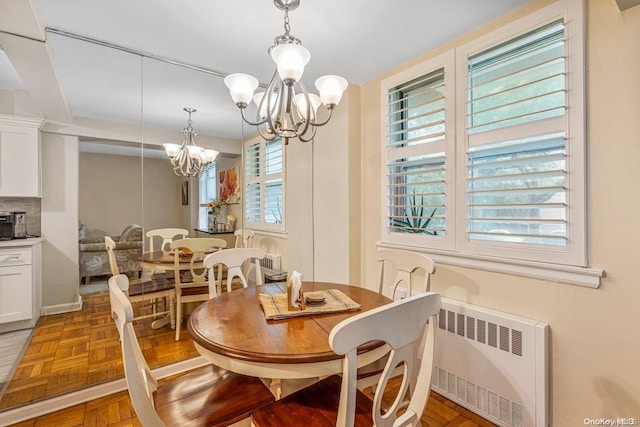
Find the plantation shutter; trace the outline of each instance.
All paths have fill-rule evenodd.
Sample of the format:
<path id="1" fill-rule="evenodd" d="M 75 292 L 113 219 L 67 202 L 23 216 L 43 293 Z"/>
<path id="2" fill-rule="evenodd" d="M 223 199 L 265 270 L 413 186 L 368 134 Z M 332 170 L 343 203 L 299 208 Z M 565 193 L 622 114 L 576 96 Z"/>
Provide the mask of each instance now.
<path id="1" fill-rule="evenodd" d="M 445 236 L 446 232 L 445 119 L 445 90 L 444 67 L 435 71 L 389 89 L 387 96 L 387 172 L 386 176 L 387 210 L 387 229 L 389 233 L 408 233 Z"/>
<path id="2" fill-rule="evenodd" d="M 260 143 L 256 143 L 248 146 L 246 150 L 245 163 L 245 213 L 247 222 L 260 222 L 261 191 L 260 190 L 260 174 L 261 170 L 260 159 Z"/>
<path id="3" fill-rule="evenodd" d="M 207 230 L 208 224 L 207 203 L 212 200 L 216 199 L 217 195 L 216 170 L 216 162 L 214 161 L 205 166 L 203 173 L 199 178 L 199 221 L 199 228 Z"/>
<path id="4" fill-rule="evenodd" d="M 265 142 L 265 161 L 266 159 L 265 172 L 264 213 L 263 217 L 265 222 L 271 224 L 280 224 L 283 222 L 282 215 L 283 209 L 282 174 L 283 158 L 282 139 Z"/>
<path id="5" fill-rule="evenodd" d="M 468 58 L 467 117 L 467 236 L 470 241 L 493 241 L 543 245 L 567 245 L 567 146 L 565 113 L 567 108 L 564 23 L 560 20 Z"/>

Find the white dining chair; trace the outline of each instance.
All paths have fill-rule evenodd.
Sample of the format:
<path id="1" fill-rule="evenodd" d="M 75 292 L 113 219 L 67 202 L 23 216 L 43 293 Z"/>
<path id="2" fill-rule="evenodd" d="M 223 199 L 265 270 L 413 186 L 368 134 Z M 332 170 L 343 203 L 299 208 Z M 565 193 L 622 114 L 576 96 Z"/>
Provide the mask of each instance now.
<path id="1" fill-rule="evenodd" d="M 345 319 L 333 328 L 329 336 L 329 344 L 334 352 L 344 356 L 342 376 L 333 375 L 261 408 L 254 410 L 251 417 L 253 425 L 257 427 L 309 426 L 320 427 L 374 426 L 378 427 L 401 426 L 421 426 L 421 417 L 429 397 L 433 368 L 436 324 L 440 306 L 440 294 L 430 292 L 415 295 Z M 373 401 L 356 387 L 357 348 L 362 344 L 377 340 L 385 342 L 391 349 L 388 362 L 382 374 L 380 385 L 376 390 Z M 403 366 L 403 378 L 390 407 L 382 405 L 382 394 L 391 392 L 385 387 L 394 373 L 394 367 Z M 409 381 L 414 372 L 417 372 L 417 382 Z M 424 338 L 424 345 L 418 355 L 418 349 Z"/>
<path id="2" fill-rule="evenodd" d="M 121 279 L 117 282 L 121 285 L 121 290 L 126 294 L 131 302 L 141 302 L 148 301 L 153 304 L 152 313 L 138 316 L 133 320 L 139 320 L 151 317 L 168 316 L 172 328 L 175 324 L 174 311 L 174 307 L 175 293 L 173 280 L 164 276 L 156 276 L 148 279 L 129 281 L 129 278 L 125 281 Z M 105 244 L 112 277 L 121 276 L 115 253 L 116 242 L 109 236 L 105 236 Z M 158 312 L 158 304 L 159 300 L 164 300 L 164 310 Z"/>
<path id="3" fill-rule="evenodd" d="M 180 228 L 161 228 L 157 229 L 150 230 L 146 232 L 146 237 L 149 238 L 149 252 L 164 250 L 170 250 L 169 246 L 171 242 L 177 238 L 179 239 L 183 239 L 187 237 L 190 231 Z M 158 237 L 161 239 L 161 243 L 157 248 L 154 243 L 156 237 Z"/>
<path id="4" fill-rule="evenodd" d="M 405 250 L 387 249 L 380 249 L 377 253 L 377 260 L 380 264 L 379 286 L 378 291 L 389 298 L 395 300 L 418 293 L 430 291 L 430 278 L 436 269 L 434 261 L 425 254 Z M 362 367 L 358 371 L 358 387 L 362 390 L 366 388 L 376 386 L 379 381 L 387 359 L 383 358 L 373 363 Z M 396 373 L 400 373 L 401 369 L 397 368 Z"/>
<path id="5" fill-rule="evenodd" d="M 176 308 L 176 315 L 175 340 L 179 341 L 180 337 L 183 313 L 183 304 L 191 302 L 198 302 L 207 301 L 210 297 L 209 289 L 207 278 L 208 269 L 202 264 L 207 251 L 222 250 L 227 244 L 225 240 L 217 238 L 186 238 L 173 241 L 170 244 L 170 248 L 174 253 L 175 288 Z M 185 265 L 181 254 L 186 250 L 190 253 L 189 268 L 186 270 L 181 270 L 181 265 Z M 222 270 L 221 265 L 217 272 L 221 274 Z"/>
<path id="6" fill-rule="evenodd" d="M 235 248 L 249 248 L 253 247 L 253 242 L 255 233 L 251 230 L 247 229 L 238 229 L 234 232 L 235 240 Z"/>
<path id="7" fill-rule="evenodd" d="M 274 397 L 268 388 L 258 378 L 246 376 L 221 369 L 212 365 L 199 368 L 189 373 L 164 382 L 159 385 L 144 357 L 139 345 L 132 322 L 133 316 L 131 303 L 120 289 L 119 282 L 128 280 L 126 276 L 120 275 L 109 278 L 109 291 L 112 314 L 120 337 L 123 362 L 128 391 L 137 416 L 143 427 L 184 426 L 249 426 L 251 411 L 274 401 Z"/>
<path id="8" fill-rule="evenodd" d="M 265 253 L 262 249 L 256 248 L 232 248 L 210 254 L 205 257 L 204 261 L 204 265 L 209 271 L 209 288 L 210 296 L 213 297 L 221 293 L 223 278 L 221 274 L 215 274 L 213 267 L 220 264 L 224 265 L 227 269 L 227 292 L 231 292 L 233 279 L 237 277 L 244 288 L 248 286 L 247 280 L 242 270 L 243 263 L 248 260 L 254 263 L 253 273 L 255 274 L 255 282 L 257 286 L 263 284 L 263 279 L 260 260 L 265 257 Z"/>

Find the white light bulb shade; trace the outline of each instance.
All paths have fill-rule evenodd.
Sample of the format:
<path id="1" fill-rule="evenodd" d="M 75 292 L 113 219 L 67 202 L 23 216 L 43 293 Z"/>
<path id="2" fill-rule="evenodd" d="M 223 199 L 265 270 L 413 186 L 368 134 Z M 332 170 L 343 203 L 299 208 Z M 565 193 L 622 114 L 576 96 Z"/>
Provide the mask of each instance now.
<path id="1" fill-rule="evenodd" d="M 250 75 L 241 73 L 237 73 L 226 76 L 224 80 L 225 85 L 228 87 L 232 98 L 235 103 L 250 104 L 254 92 L 258 86 L 258 80 L 254 77 Z"/>
<path id="2" fill-rule="evenodd" d="M 218 151 L 210 149 L 206 149 L 204 150 L 206 162 L 209 163 L 215 160 L 218 154 Z"/>
<path id="3" fill-rule="evenodd" d="M 260 103 L 266 92 L 259 92 L 254 95 L 253 100 L 256 105 L 260 109 L 259 114 L 260 112 L 260 117 L 267 117 L 267 99 L 265 99 L 261 109 L 260 107 Z M 271 110 L 272 112 L 277 102 L 277 98 L 276 94 L 272 94 L 271 101 Z"/>
<path id="4" fill-rule="evenodd" d="M 204 155 L 204 149 L 201 147 L 192 145 L 188 145 L 190 146 L 187 146 L 189 153 L 190 157 L 194 159 L 199 159 L 203 157 Z"/>
<path id="5" fill-rule="evenodd" d="M 303 74 L 304 68 L 310 59 L 310 54 L 308 50 L 302 46 L 291 44 L 282 44 L 274 47 L 271 51 L 272 58 L 276 64 L 279 76 L 283 80 L 291 79 L 295 81 L 299 81 Z"/>
<path id="6" fill-rule="evenodd" d="M 316 79 L 315 85 L 319 92 L 322 102 L 326 105 L 338 105 L 344 92 L 348 85 L 347 80 L 342 77 L 335 75 L 326 75 Z"/>
<path id="7" fill-rule="evenodd" d="M 306 98 L 304 93 L 301 93 L 294 96 L 294 101 L 299 111 L 302 118 L 306 118 L 307 112 L 307 103 Z M 311 119 L 314 119 L 316 114 L 317 109 L 320 105 L 322 103 L 321 98 L 317 95 L 312 93 L 308 93 L 309 99 L 312 108 L 310 116 Z"/>
<path id="8" fill-rule="evenodd" d="M 168 156 L 171 158 L 175 157 L 178 153 L 181 147 L 179 144 L 169 143 L 164 143 L 163 145 Z"/>

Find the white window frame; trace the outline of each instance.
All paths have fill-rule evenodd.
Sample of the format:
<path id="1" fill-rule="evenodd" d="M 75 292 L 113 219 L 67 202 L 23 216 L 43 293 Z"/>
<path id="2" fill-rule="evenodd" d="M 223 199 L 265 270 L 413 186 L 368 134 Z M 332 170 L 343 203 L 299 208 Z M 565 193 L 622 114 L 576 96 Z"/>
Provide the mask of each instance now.
<path id="1" fill-rule="evenodd" d="M 466 177 L 467 153 L 471 138 L 466 134 L 467 74 L 467 59 L 472 56 L 562 18 L 565 24 L 567 107 L 564 116 L 531 122 L 524 131 L 530 136 L 548 134 L 558 131 L 566 132 L 567 204 L 567 245 L 555 247 L 536 247 L 498 242 L 469 241 L 464 233 L 458 233 L 456 246 L 460 252 L 481 255 L 584 267 L 588 265 L 586 238 L 586 140 L 585 125 L 586 121 L 584 67 L 584 34 L 581 1 L 572 0 L 558 2 L 470 42 L 456 49 L 457 77 L 456 122 L 459 138 L 457 142 L 458 169 L 457 184 L 457 204 L 459 213 L 456 226 L 458 230 L 466 230 Z M 515 131 L 510 126 L 492 133 L 494 139 L 498 133 L 498 142 L 524 137 L 522 126 Z M 481 140 L 484 135 L 474 135 L 475 140 Z"/>
<path id="2" fill-rule="evenodd" d="M 447 177 L 454 171 L 453 163 L 455 159 L 455 112 L 453 108 L 453 101 L 455 93 L 454 76 L 454 52 L 450 51 L 388 78 L 382 81 L 381 101 L 382 109 L 381 131 L 383 136 L 382 191 L 383 211 L 382 231 L 383 241 L 395 244 L 404 244 L 418 247 L 427 246 L 439 249 L 454 249 L 455 242 L 454 233 L 450 232 L 454 227 L 455 223 L 454 209 L 455 203 L 454 197 L 455 193 L 454 179 L 446 178 L 446 214 L 447 232 L 445 236 L 436 236 L 419 234 L 390 232 L 386 222 L 388 197 L 387 192 L 387 182 L 386 178 L 388 163 L 392 158 L 387 147 L 388 119 L 387 115 L 388 93 L 390 89 L 439 69 L 444 69 L 445 107 L 445 138 L 442 143 L 445 154 L 445 172 Z M 413 155 L 429 153 L 433 148 L 421 145 L 413 147 Z"/>
<path id="3" fill-rule="evenodd" d="M 383 80 L 381 86 L 382 163 L 381 167 L 382 191 L 381 247 L 400 248 L 429 253 L 439 262 L 447 264 L 593 287 L 598 287 L 603 273 L 601 269 L 589 267 L 587 254 L 586 151 L 586 121 L 584 31 L 584 6 L 582 0 L 563 0 L 541 9 L 450 51 Z M 567 230 L 568 244 L 560 250 L 553 248 L 536 249 L 534 257 L 531 249 L 503 242 L 471 242 L 466 240 L 467 149 L 468 139 L 466 134 L 467 76 L 467 59 L 475 54 L 534 30 L 560 18 L 564 19 L 567 56 L 567 110 L 562 119 L 567 138 Z M 387 94 L 389 89 L 431 72 L 444 66 L 447 103 L 446 117 L 447 163 L 447 237 L 440 239 L 429 236 L 407 235 L 403 233 L 389 233 L 386 222 L 387 204 L 386 179 L 388 155 L 387 144 Z M 455 94 L 451 96 L 449 80 L 455 71 Z M 448 122 L 455 115 L 454 125 Z M 455 167 L 455 177 L 449 170 Z M 455 225 L 451 216 L 455 212 Z"/>
<path id="4" fill-rule="evenodd" d="M 245 220 L 244 226 L 251 229 L 269 232 L 282 233 L 286 231 L 285 225 L 286 221 L 285 215 L 286 197 L 286 182 L 285 178 L 286 162 L 286 151 L 284 141 L 282 141 L 282 170 L 279 172 L 266 174 L 266 145 L 269 141 L 260 138 L 246 141 L 243 147 L 244 193 L 243 198 L 248 196 L 247 186 L 251 184 L 259 184 L 260 192 L 260 221 L 249 221 L 246 214 L 246 200 L 244 200 L 243 209 L 243 213 Z M 267 182 L 280 179 L 282 183 L 282 223 L 266 223 L 264 215 L 265 192 Z M 245 163 L 247 149 L 255 144 L 259 144 L 260 159 L 259 168 L 259 176 L 255 177 L 248 177 Z"/>

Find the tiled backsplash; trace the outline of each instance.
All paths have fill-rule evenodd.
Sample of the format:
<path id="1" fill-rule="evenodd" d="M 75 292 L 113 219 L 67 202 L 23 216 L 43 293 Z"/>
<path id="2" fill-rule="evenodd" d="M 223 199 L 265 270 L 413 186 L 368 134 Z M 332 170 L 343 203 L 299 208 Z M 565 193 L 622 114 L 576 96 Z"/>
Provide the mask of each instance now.
<path id="1" fill-rule="evenodd" d="M 35 236 L 41 236 L 41 198 L 25 198 L 17 197 L 13 198 L 5 197 L 0 197 L 0 211 L 6 211 L 10 212 L 15 211 L 23 211 L 27 213 L 26 216 L 27 221 L 26 224 L 26 230 L 28 235 Z"/>

